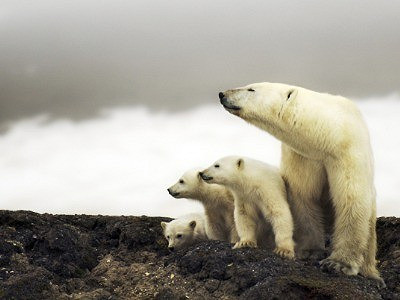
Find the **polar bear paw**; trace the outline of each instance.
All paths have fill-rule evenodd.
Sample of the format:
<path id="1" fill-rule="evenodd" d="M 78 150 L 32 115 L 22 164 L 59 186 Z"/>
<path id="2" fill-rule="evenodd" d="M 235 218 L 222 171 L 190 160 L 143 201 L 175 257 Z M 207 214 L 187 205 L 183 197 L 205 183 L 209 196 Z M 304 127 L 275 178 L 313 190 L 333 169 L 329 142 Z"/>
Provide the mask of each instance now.
<path id="1" fill-rule="evenodd" d="M 363 276 L 370 279 L 374 280 L 379 290 L 380 289 L 387 288 L 384 280 L 380 277 L 379 273 L 376 268 L 375 265 L 369 265 L 365 266 L 363 267 L 365 268 L 361 268 L 360 273 Z"/>
<path id="2" fill-rule="evenodd" d="M 370 277 L 371 279 L 375 281 L 376 284 L 378 289 L 385 289 L 387 287 L 385 281 L 381 278 L 378 276 L 379 277 L 375 278 Z"/>
<path id="3" fill-rule="evenodd" d="M 341 272 L 347 275 L 352 276 L 357 275 L 359 271 L 359 268 L 355 266 L 352 266 L 328 257 L 328 258 L 321 260 L 320 263 L 321 268 L 326 271 L 331 271 L 339 273 Z"/>
<path id="4" fill-rule="evenodd" d="M 290 259 L 294 259 L 295 255 L 294 251 L 293 250 L 279 247 L 277 247 L 276 249 L 275 247 L 274 253 L 284 258 Z"/>
<path id="5" fill-rule="evenodd" d="M 244 248 L 244 247 L 253 248 L 257 248 L 257 243 L 255 241 L 247 240 L 243 240 L 245 241 L 240 241 L 236 243 L 233 247 L 233 249 Z"/>

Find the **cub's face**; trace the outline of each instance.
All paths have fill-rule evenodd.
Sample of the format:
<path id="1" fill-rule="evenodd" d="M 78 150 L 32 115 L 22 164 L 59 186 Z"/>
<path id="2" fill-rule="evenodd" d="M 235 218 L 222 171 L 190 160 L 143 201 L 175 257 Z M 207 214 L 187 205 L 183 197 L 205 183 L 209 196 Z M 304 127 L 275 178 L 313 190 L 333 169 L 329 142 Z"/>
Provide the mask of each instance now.
<path id="1" fill-rule="evenodd" d="M 170 195 L 176 198 L 188 198 L 195 197 L 197 192 L 201 187 L 204 183 L 201 177 L 200 178 L 199 170 L 190 170 L 183 175 L 176 183 L 167 189 Z"/>
<path id="2" fill-rule="evenodd" d="M 239 157 L 235 156 L 228 156 L 217 161 L 212 165 L 206 169 L 201 172 L 201 176 L 204 181 L 208 183 L 212 183 L 224 185 L 229 185 L 233 183 L 240 173 L 243 168 L 243 159 Z"/>
<path id="3" fill-rule="evenodd" d="M 255 83 L 242 87 L 228 90 L 224 92 L 220 92 L 219 95 L 220 102 L 227 111 L 244 119 L 250 120 L 259 118 L 260 114 L 264 116 L 270 109 L 270 107 L 278 105 L 280 107 L 282 103 L 294 95 L 294 90 L 285 85 L 270 83 L 264 82 L 266 83 Z"/>
<path id="4" fill-rule="evenodd" d="M 168 223 L 166 222 L 161 222 L 161 226 L 163 230 L 164 235 L 168 242 L 168 249 L 171 251 L 177 250 L 190 245 L 193 242 L 194 230 L 196 226 L 196 221 L 192 221 L 182 222 L 182 220 L 174 220 Z"/>

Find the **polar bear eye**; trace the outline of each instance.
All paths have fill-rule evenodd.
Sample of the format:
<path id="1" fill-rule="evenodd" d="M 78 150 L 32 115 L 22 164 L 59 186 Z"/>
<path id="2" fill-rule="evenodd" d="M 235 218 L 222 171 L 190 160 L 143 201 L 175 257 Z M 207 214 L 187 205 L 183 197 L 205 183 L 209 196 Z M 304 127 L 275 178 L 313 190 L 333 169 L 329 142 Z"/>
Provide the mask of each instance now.
<path id="1" fill-rule="evenodd" d="M 219 168 L 220 166 L 221 165 L 217 164 L 213 166 L 216 168 Z"/>
<path id="2" fill-rule="evenodd" d="M 179 238 L 177 239 L 182 238 L 182 234 L 177 234 L 176 237 Z"/>
<path id="3" fill-rule="evenodd" d="M 170 239 L 170 236 L 168 234 L 167 239 Z"/>
<path id="4" fill-rule="evenodd" d="M 251 88 L 250 88 L 248 89 L 247 90 L 247 91 L 254 92 L 255 92 L 255 90 Z"/>
<path id="5" fill-rule="evenodd" d="M 180 181 L 179 179 L 179 183 L 183 184 L 184 182 L 185 181 L 181 179 Z"/>

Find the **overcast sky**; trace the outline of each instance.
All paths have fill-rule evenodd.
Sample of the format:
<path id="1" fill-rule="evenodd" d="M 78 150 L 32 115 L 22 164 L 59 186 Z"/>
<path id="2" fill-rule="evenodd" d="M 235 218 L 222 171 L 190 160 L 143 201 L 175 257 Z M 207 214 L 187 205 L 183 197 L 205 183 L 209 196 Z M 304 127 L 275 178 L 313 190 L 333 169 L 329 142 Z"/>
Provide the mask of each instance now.
<path id="1" fill-rule="evenodd" d="M 57 0 L 9 1 L 0 0 L 0 123 L 45 112 L 58 116 L 78 118 L 93 116 L 101 107 L 131 104 L 147 105 L 156 110 L 175 110 L 217 100 L 217 91 L 258 81 L 282 82 L 304 86 L 315 90 L 341 94 L 352 97 L 362 97 L 400 93 L 400 1 L 351 1 L 347 0 L 325 1 L 191 1 L 187 0 L 151 1 L 101 1 L 97 0 L 61 1 Z"/>

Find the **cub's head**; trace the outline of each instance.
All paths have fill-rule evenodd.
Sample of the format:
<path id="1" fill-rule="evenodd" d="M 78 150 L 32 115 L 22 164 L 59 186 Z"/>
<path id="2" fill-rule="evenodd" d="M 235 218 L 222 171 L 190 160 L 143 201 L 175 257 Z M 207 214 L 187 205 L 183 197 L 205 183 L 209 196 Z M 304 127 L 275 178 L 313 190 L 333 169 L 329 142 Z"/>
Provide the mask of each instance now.
<path id="1" fill-rule="evenodd" d="M 183 220 L 177 219 L 170 222 L 161 222 L 161 226 L 163 230 L 164 235 L 168 242 L 168 249 L 171 251 L 177 250 L 190 245 L 193 241 L 194 235 L 194 230 L 197 224 L 195 220 L 187 221 L 189 220 Z"/>
<path id="2" fill-rule="evenodd" d="M 222 185 L 226 185 L 228 186 L 234 183 L 240 174 L 243 170 L 244 166 L 244 159 L 238 156 L 228 156 L 218 160 L 212 165 L 208 168 L 202 171 L 200 174 L 203 180 L 208 183 L 213 183 Z"/>
<path id="3" fill-rule="evenodd" d="M 167 189 L 170 195 L 176 198 L 192 198 L 196 197 L 199 191 L 204 183 L 201 177 L 198 169 L 194 169 L 186 172 L 183 175 L 176 183 Z"/>
<path id="4" fill-rule="evenodd" d="M 295 87 L 282 84 L 265 82 L 263 83 L 255 83 L 246 86 L 228 90 L 224 92 L 220 92 L 219 95 L 220 102 L 227 111 L 246 120 L 255 120 L 260 119 L 260 115 L 265 117 L 265 115 L 275 107 L 281 107 L 282 104 L 293 99 L 297 96 L 297 90 Z"/>

